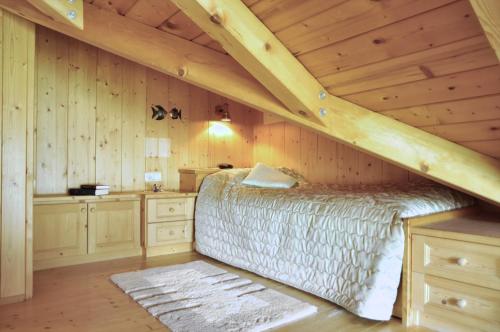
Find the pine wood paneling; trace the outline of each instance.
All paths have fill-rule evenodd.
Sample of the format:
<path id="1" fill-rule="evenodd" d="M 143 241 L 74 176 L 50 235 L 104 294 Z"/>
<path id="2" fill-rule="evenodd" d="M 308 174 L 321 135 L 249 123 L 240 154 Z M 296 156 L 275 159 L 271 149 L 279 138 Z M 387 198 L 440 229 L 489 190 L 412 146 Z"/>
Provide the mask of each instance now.
<path id="1" fill-rule="evenodd" d="M 130 61 L 123 60 L 123 74 L 122 103 L 121 143 L 122 147 L 121 174 L 122 175 L 121 182 L 122 190 L 126 191 L 144 188 L 144 181 L 145 163 L 144 159 L 145 153 L 145 134 L 146 112 L 147 108 L 146 101 L 146 68 Z"/>
<path id="2" fill-rule="evenodd" d="M 498 140 L 475 141 L 466 142 L 460 143 L 463 145 L 474 150 L 479 152 L 496 158 L 500 158 L 500 139 L 496 139 Z"/>
<path id="3" fill-rule="evenodd" d="M 330 0 L 326 1 L 322 0 L 310 0 L 306 1 L 300 0 L 283 0 L 271 1 L 263 0 L 252 4 L 246 3 L 254 14 L 273 32 L 279 31 L 289 26 L 322 12 L 345 1 L 343 0 Z"/>
<path id="4" fill-rule="evenodd" d="M 225 51 L 220 44 L 207 35 L 209 34 L 203 33 L 198 36 L 192 40 L 194 42 L 198 44 L 206 46 L 220 52 L 225 53 Z"/>
<path id="5" fill-rule="evenodd" d="M 323 4 L 337 4 L 326 10 L 319 10 L 315 16 L 301 16 L 305 19 L 276 33 L 277 37 L 295 54 L 303 54 L 329 45 L 405 19 L 455 1 L 456 0 L 436 0 L 430 1 L 400 0 L 396 1 L 388 0 L 371 1 L 363 0 L 352 0 L 348 1 L 324 1 Z M 302 1 L 304 6 L 311 7 L 308 2 Z"/>
<path id="6" fill-rule="evenodd" d="M 191 85 L 189 86 L 190 112 L 190 119 L 188 131 L 189 147 L 188 166 L 201 168 L 208 167 L 209 163 L 208 157 L 209 147 L 209 108 L 208 91 L 202 89 Z"/>
<path id="7" fill-rule="evenodd" d="M 409 172 L 403 169 L 361 152 L 310 131 L 285 122 L 269 124 L 262 124 L 262 117 L 259 123 L 254 128 L 254 163 L 262 162 L 275 167 L 283 166 L 291 168 L 299 172 L 309 181 L 315 183 L 364 184 L 400 182 L 407 182 L 409 178 Z"/>
<path id="8" fill-rule="evenodd" d="M 390 87 L 378 89 L 345 96 L 343 97 L 352 102 L 366 107 L 376 111 L 380 111 L 442 102 L 462 99 L 471 98 L 500 93 L 500 65 L 478 69 L 426 80 L 418 81 Z"/>
<path id="9" fill-rule="evenodd" d="M 35 81 L 34 76 L 34 61 L 35 28 L 34 24 L 7 12 L 0 11 L 1 65 L 1 125 L 0 134 L 2 144 L 1 153 L 1 170 L 0 239 L 0 302 L 16 300 L 21 300 L 31 295 L 31 283 L 32 277 L 26 275 L 32 271 L 30 259 L 32 220 L 31 212 L 32 198 L 32 181 L 33 165 L 29 164 L 33 159 L 28 155 L 32 153 L 33 114 L 34 92 Z"/>
<path id="10" fill-rule="evenodd" d="M 336 95 L 343 95 L 421 80 L 495 65 L 499 62 L 484 36 L 478 36 L 449 44 L 404 56 L 393 58 L 382 62 L 359 67 L 349 70 L 331 74 L 320 78 L 320 82 Z"/>
<path id="11" fill-rule="evenodd" d="M 68 187 L 76 187 L 84 183 L 92 183 L 96 181 L 95 174 L 95 140 L 96 96 L 97 54 L 97 50 L 93 47 L 75 40 L 70 40 L 69 49 L 69 76 L 68 80 L 69 88 L 68 133 Z M 37 193 L 46 193 L 47 189 L 37 186 Z M 37 36 L 43 28 L 37 26 Z M 42 157 L 37 150 L 36 160 Z M 37 127 L 41 125 L 37 122 Z M 60 38 L 59 34 L 56 38 Z M 41 70 L 40 66 L 37 70 Z"/>
<path id="12" fill-rule="evenodd" d="M 484 140 L 495 140 L 500 139 L 500 119 L 494 119 L 496 120 L 491 120 L 472 122 L 441 125 L 420 127 L 424 130 L 435 134 L 439 136 L 455 142 L 477 141 Z"/>
<path id="13" fill-rule="evenodd" d="M 37 166 L 38 184 L 42 187 L 46 188 L 48 193 L 54 193 L 64 191 L 67 185 L 67 125 L 68 101 L 68 38 L 56 38 L 56 33 L 46 29 L 41 29 L 38 40 L 38 63 L 37 92 L 38 98 L 37 125 L 37 149 L 43 157 L 37 160 Z"/>
<path id="14" fill-rule="evenodd" d="M 157 139 L 169 139 L 169 127 L 168 120 L 158 121 L 151 118 L 152 112 L 150 108 L 153 105 L 161 105 L 168 108 L 169 102 L 169 84 L 170 82 L 168 77 L 153 70 L 147 69 L 147 97 L 146 102 L 147 106 L 146 115 L 146 140 Z M 156 156 L 151 156 L 147 154 L 145 167 L 147 172 L 162 172 L 162 184 L 165 188 L 168 182 L 167 181 L 169 175 L 168 172 L 167 158 Z"/>
<path id="15" fill-rule="evenodd" d="M 167 165 L 167 188 L 177 188 L 179 185 L 179 176 L 178 169 L 187 167 L 189 158 L 189 139 L 190 105 L 189 84 L 174 78 L 169 77 L 169 89 L 168 94 L 169 98 L 168 103 L 168 109 L 174 108 L 174 107 L 182 110 L 182 121 L 168 121 L 169 128 L 168 129 L 170 138 L 176 138 L 171 140 L 170 155 Z"/>
<path id="16" fill-rule="evenodd" d="M 465 122 L 487 120 L 500 118 L 500 94 L 489 96 L 432 104 L 392 110 L 382 112 L 382 114 L 389 116 L 413 126 L 424 126 Z"/>
<path id="17" fill-rule="evenodd" d="M 230 102 L 230 111 L 234 121 L 228 125 L 230 131 L 221 135 L 211 129 L 211 124 L 221 124 L 214 110 L 215 106 L 228 101 L 224 98 L 210 94 L 206 91 L 124 59 L 40 27 L 37 35 L 38 47 L 38 108 L 37 127 L 42 129 L 36 135 L 37 152 L 36 159 L 40 176 L 46 177 L 38 181 L 37 193 L 65 192 L 68 187 L 76 187 L 84 183 L 102 182 L 111 185 L 113 191 L 145 190 L 144 172 L 157 171 L 162 172 L 162 183 L 165 188 L 177 189 L 179 184 L 178 168 L 215 166 L 222 162 L 229 162 L 237 166 L 252 166 L 253 124 L 254 112 L 239 104 Z M 161 104 L 168 110 L 175 106 L 182 109 L 182 120 L 154 120 L 149 106 Z M 170 156 L 146 156 L 146 146 L 150 139 L 168 140 Z M 57 157 L 53 141 L 67 148 L 57 149 L 61 155 Z M 53 184 L 52 173 L 60 176 L 57 187 Z M 67 61 L 63 61 L 58 52 L 68 52 Z M 63 131 L 64 124 L 62 119 L 67 115 L 67 131 Z M 62 100 L 66 100 L 69 105 L 65 114 Z M 67 159 L 68 173 L 63 172 L 65 163 Z M 60 73 L 66 71 L 66 77 Z M 62 171 L 53 171 L 57 167 Z M 51 45 L 62 45 L 57 48 Z"/>
<path id="18" fill-rule="evenodd" d="M 412 125 L 453 140 L 464 146 L 473 147 L 476 151 L 492 156 L 498 156 L 496 120 L 500 119 L 498 104 L 500 88 L 498 60 L 468 0 L 440 0 L 436 1 L 384 0 L 377 1 L 359 0 L 324 2 L 332 5 L 318 10 L 309 2 L 298 4 L 293 1 L 261 1 L 251 2 L 250 8 L 262 21 L 326 88 L 330 93 Z M 381 169 L 382 177 L 408 178 L 408 173 L 383 162 Z M 356 162 L 360 172 L 375 168 L 380 175 L 380 166 L 363 157 Z M 345 178 L 348 171 L 341 162 L 338 166 L 340 179 Z M 282 27 L 274 27 L 271 17 L 280 17 Z M 307 7 L 298 17 L 294 13 L 301 5 Z M 344 158 L 341 148 L 336 153 Z"/>
<path id="19" fill-rule="evenodd" d="M 125 15 L 130 8 L 138 1 L 136 0 L 83 0 L 86 2 L 96 6 L 102 9 L 108 10 L 116 13 L 121 15 Z"/>
<path id="20" fill-rule="evenodd" d="M 174 4 L 169 1 L 163 0 L 137 0 L 134 5 L 130 7 L 127 11 L 125 15 L 130 18 L 139 22 L 150 26 L 157 27 L 163 22 L 179 10 Z"/>
<path id="21" fill-rule="evenodd" d="M 97 84 L 97 106 L 96 129 L 96 182 L 111 185 L 111 191 L 121 191 L 121 167 L 122 147 L 121 140 L 122 136 L 121 132 L 122 118 L 122 85 L 123 81 L 122 58 L 116 56 L 98 49 Z"/>
<path id="22" fill-rule="evenodd" d="M 481 35 L 482 31 L 471 7 L 467 0 L 463 0 L 451 4 L 372 31 L 366 33 L 299 56 L 297 57 L 309 70 L 316 77 L 321 77 L 336 71 L 341 71 L 372 63 L 377 62 L 450 43 L 458 40 Z"/>

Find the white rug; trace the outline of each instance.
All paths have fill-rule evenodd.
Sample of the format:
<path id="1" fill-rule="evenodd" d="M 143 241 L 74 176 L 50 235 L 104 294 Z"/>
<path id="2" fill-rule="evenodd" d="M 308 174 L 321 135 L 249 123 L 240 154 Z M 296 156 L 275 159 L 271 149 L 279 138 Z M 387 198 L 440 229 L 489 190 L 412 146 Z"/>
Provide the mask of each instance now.
<path id="1" fill-rule="evenodd" d="M 316 312 L 317 308 L 309 304 L 260 285 L 202 261 L 196 261 L 185 264 L 156 268 L 139 271 L 123 273 L 111 276 L 111 280 L 133 299 L 173 331 L 207 332 L 212 331 L 261 331 L 282 325 L 303 318 Z"/>

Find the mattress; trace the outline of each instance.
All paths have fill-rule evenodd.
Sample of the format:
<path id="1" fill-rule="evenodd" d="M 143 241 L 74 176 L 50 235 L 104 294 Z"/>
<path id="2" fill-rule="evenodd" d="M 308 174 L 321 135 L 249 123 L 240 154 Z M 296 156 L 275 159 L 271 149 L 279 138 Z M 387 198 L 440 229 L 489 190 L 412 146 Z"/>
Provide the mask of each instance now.
<path id="1" fill-rule="evenodd" d="M 218 172 L 205 178 L 197 199 L 195 214 L 196 251 L 223 262 L 281 282 L 311 293 L 331 301 L 362 317 L 378 320 L 388 320 L 391 316 L 400 280 L 404 250 L 403 218 L 419 216 L 465 207 L 474 203 L 473 198 L 437 184 L 425 183 L 398 185 L 335 186 L 313 185 L 300 181 L 298 187 L 290 189 L 267 189 L 245 186 L 240 183 L 249 174 L 249 169 L 237 169 Z"/>

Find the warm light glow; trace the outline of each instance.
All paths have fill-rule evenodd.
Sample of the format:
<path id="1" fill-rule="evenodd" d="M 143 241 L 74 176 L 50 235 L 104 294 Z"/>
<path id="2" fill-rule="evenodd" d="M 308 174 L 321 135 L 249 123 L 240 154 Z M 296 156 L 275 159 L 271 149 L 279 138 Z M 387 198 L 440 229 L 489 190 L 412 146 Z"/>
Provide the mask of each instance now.
<path id="1" fill-rule="evenodd" d="M 233 132 L 229 125 L 229 123 L 227 122 L 212 121 L 209 129 L 211 134 L 218 137 L 231 136 L 233 135 Z"/>

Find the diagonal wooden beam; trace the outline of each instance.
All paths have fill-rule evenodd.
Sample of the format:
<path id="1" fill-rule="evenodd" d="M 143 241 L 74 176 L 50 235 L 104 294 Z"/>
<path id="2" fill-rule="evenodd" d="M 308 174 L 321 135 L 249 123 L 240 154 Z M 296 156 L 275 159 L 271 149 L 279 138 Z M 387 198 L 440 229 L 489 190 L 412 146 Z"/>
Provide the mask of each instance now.
<path id="1" fill-rule="evenodd" d="M 30 3 L 46 15 L 55 20 L 56 21 L 74 26 L 82 30 L 84 26 L 83 11 L 83 0 L 28 0 L 29 4 Z"/>
<path id="2" fill-rule="evenodd" d="M 241 1 L 194 1 L 172 0 L 176 5 L 213 38 L 219 41 L 225 50 L 239 62 L 260 82 L 270 91 L 293 113 L 306 118 L 320 124 L 324 124 L 323 118 L 318 111 L 325 103 L 319 97 L 319 93 L 324 93 L 323 88 L 316 80 L 277 39 Z"/>
<path id="3" fill-rule="evenodd" d="M 310 121 L 302 121 L 302 125 L 313 129 L 335 139 L 439 182 L 472 194 L 500 205 L 500 162 L 443 139 L 407 125 L 326 93 L 320 84 L 249 9 L 240 1 L 206 0 L 171 0 L 208 34 L 222 45 L 227 52 L 241 64 L 279 99 L 294 111 L 304 105 L 309 114 L 320 114 L 322 125 L 314 124 Z"/>
<path id="4" fill-rule="evenodd" d="M 496 53 L 498 59 L 500 60 L 500 0 L 469 0 L 479 21 L 492 47 Z"/>

